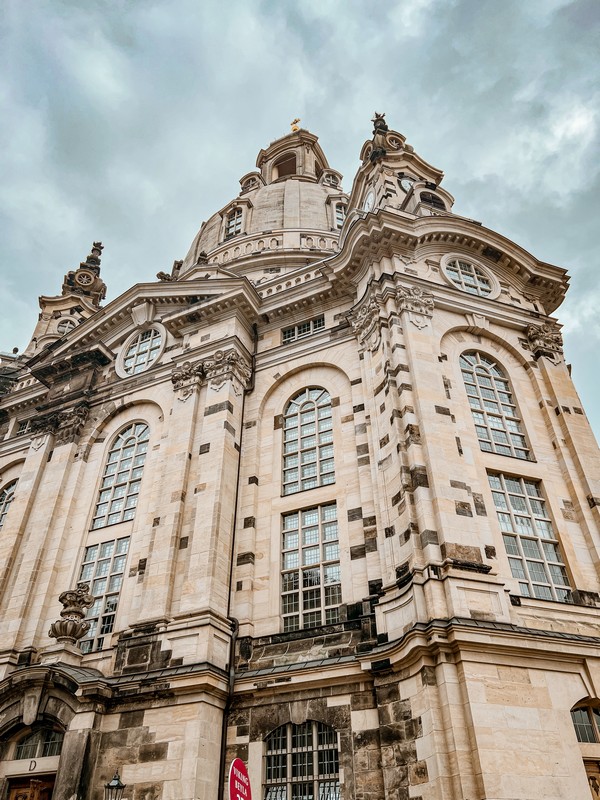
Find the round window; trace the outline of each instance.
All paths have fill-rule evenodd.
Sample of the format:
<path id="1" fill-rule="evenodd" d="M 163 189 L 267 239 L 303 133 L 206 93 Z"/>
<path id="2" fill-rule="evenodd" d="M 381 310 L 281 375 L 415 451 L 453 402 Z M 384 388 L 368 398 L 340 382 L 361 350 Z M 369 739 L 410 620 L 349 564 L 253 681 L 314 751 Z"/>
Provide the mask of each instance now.
<path id="1" fill-rule="evenodd" d="M 495 281 L 491 275 L 480 267 L 468 261 L 461 258 L 453 257 L 447 261 L 444 267 L 444 272 L 447 278 L 456 286 L 460 289 L 470 294 L 487 297 L 495 293 Z"/>
<path id="2" fill-rule="evenodd" d="M 118 364 L 119 368 L 117 372 L 122 373 L 122 377 L 139 373 L 149 368 L 157 359 L 161 353 L 165 339 L 163 332 L 157 327 L 152 327 L 136 334 L 124 344 Z"/>
<path id="3" fill-rule="evenodd" d="M 76 324 L 73 320 L 69 319 L 64 319 L 59 322 L 57 326 L 57 330 L 62 336 L 74 328 Z"/>

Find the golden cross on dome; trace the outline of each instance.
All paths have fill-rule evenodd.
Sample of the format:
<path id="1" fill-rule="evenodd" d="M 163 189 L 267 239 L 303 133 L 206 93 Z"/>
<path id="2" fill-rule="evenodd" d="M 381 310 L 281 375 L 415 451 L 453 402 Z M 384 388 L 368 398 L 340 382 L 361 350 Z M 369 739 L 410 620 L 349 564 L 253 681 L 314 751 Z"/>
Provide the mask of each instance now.
<path id="1" fill-rule="evenodd" d="M 291 123 L 291 131 L 294 132 L 298 131 L 299 129 L 300 118 L 295 118 Z"/>

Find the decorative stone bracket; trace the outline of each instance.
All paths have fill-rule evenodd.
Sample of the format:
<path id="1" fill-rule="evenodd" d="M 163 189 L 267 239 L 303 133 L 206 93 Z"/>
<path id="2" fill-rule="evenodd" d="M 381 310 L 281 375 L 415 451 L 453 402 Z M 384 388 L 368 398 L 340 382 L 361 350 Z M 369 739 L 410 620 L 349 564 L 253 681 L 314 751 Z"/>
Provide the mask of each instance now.
<path id="1" fill-rule="evenodd" d="M 558 356 L 562 356 L 563 352 L 563 342 L 561 333 L 557 325 L 553 323 L 545 323 L 539 326 L 535 325 L 529 325 L 526 329 L 527 345 L 537 360 L 542 355 L 552 359 Z"/>
<path id="2" fill-rule="evenodd" d="M 404 311 L 408 312 L 408 318 L 417 328 L 421 329 L 426 327 L 433 315 L 434 303 L 434 299 L 432 294 L 418 287 L 398 287 L 396 293 L 396 299 L 399 311 Z"/>
<path id="3" fill-rule="evenodd" d="M 59 602 L 63 605 L 63 609 L 60 613 L 61 619 L 51 624 L 48 634 L 51 638 L 56 638 L 59 643 L 76 644 L 89 630 L 90 624 L 84 620 L 87 608 L 93 605 L 95 599 L 90 593 L 90 585 L 84 582 L 79 582 L 76 589 L 64 591 L 59 597 Z"/>

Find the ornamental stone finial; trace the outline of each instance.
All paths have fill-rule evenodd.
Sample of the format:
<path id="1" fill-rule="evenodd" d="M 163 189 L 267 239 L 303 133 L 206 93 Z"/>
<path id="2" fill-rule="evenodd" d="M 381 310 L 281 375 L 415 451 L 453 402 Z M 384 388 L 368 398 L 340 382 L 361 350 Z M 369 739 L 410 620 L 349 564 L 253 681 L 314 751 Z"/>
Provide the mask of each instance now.
<path id="1" fill-rule="evenodd" d="M 387 154 L 386 143 L 386 135 L 389 129 L 385 121 L 385 113 L 381 113 L 375 112 L 372 121 L 374 126 L 373 131 L 373 147 L 370 156 L 370 160 L 373 162 L 380 160 Z"/>
<path id="2" fill-rule="evenodd" d="M 87 608 L 93 605 L 95 599 L 90 593 L 90 585 L 84 582 L 79 582 L 76 589 L 66 590 L 59 597 L 59 602 L 63 605 L 63 609 L 60 613 L 61 619 L 51 624 L 48 635 L 60 642 L 64 642 L 75 645 L 89 630 L 90 624 L 84 620 Z"/>

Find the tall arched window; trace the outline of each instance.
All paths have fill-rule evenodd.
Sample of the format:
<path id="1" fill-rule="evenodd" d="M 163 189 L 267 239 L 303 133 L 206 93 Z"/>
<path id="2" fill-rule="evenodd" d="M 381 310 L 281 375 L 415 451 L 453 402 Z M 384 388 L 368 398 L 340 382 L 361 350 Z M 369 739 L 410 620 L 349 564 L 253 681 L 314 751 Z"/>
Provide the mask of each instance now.
<path id="1" fill-rule="evenodd" d="M 287 723 L 274 730 L 265 740 L 266 749 L 265 760 L 264 800 L 340 800 L 339 767 L 339 760 L 337 734 L 333 728 L 322 723 L 309 720 L 301 724 Z"/>
<path id="2" fill-rule="evenodd" d="M 530 453 L 508 379 L 502 369 L 488 356 L 476 351 L 470 351 L 462 354 L 459 360 L 481 450 L 528 460 Z"/>
<path id="3" fill-rule="evenodd" d="M 17 484 L 17 480 L 14 480 L 6 485 L 0 492 L 0 529 L 2 528 L 7 514 L 14 497 L 15 489 Z"/>
<path id="4" fill-rule="evenodd" d="M 130 425 L 115 437 L 108 455 L 92 523 L 92 530 L 134 518 L 149 438 L 149 428 L 145 423 L 137 422 Z"/>
<path id="5" fill-rule="evenodd" d="M 322 387 L 310 387 L 303 390 L 290 400 L 284 414 L 283 479 L 283 494 L 287 495 L 319 486 L 335 483 L 333 449 L 332 408 L 330 394 Z"/>
<path id="6" fill-rule="evenodd" d="M 345 220 L 346 214 L 346 206 L 341 203 L 337 203 L 335 207 L 336 227 L 340 229 L 342 228 Z"/>

